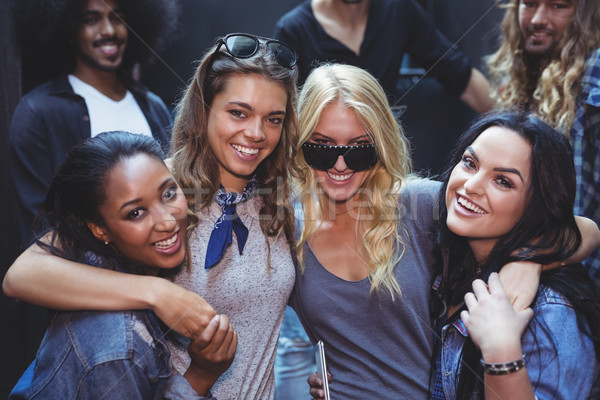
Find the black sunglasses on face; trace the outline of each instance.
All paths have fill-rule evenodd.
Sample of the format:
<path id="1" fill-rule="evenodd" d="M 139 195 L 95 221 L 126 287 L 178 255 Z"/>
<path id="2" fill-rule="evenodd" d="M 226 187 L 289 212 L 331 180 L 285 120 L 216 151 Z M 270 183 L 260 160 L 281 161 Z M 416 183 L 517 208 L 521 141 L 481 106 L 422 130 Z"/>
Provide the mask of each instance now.
<path id="1" fill-rule="evenodd" d="M 250 58 L 258 51 L 260 44 L 260 40 L 264 41 L 267 47 L 273 55 L 277 63 L 286 68 L 292 69 L 296 65 L 297 57 L 295 51 L 285 43 L 273 39 L 242 33 L 232 33 L 218 40 L 218 44 L 214 52 L 217 53 L 222 45 L 224 45 L 228 53 L 234 57 L 239 58 Z"/>
<path id="2" fill-rule="evenodd" d="M 307 142 L 302 145 L 303 154 L 305 159 L 310 167 L 320 170 L 326 170 L 332 168 L 338 160 L 339 156 L 343 156 L 344 161 L 348 168 L 354 171 L 368 170 L 376 164 L 377 160 L 374 144 L 344 146 L 328 145 Z"/>

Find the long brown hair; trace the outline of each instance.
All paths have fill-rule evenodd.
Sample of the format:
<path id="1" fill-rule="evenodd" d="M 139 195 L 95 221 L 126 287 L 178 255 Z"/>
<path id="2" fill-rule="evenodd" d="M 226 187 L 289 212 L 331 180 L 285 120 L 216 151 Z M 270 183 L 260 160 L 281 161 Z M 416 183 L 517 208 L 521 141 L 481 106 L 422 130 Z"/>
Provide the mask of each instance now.
<path id="1" fill-rule="evenodd" d="M 297 70 L 286 68 L 276 62 L 270 50 L 261 42 L 257 53 L 249 58 L 236 58 L 228 54 L 224 48 L 215 53 L 216 46 L 210 48 L 200 62 L 193 77 L 177 107 L 171 143 L 172 163 L 172 171 L 178 182 L 186 194 L 191 210 L 207 206 L 212 202 L 220 184 L 218 162 L 209 145 L 207 123 L 211 105 L 215 95 L 223 91 L 231 76 L 237 74 L 256 74 L 281 85 L 287 93 L 286 115 L 284 121 L 280 140 L 273 152 L 259 166 L 256 171 L 259 184 L 259 194 L 264 201 L 259 216 L 261 229 L 265 235 L 277 237 L 283 231 L 289 243 L 293 243 L 293 230 L 294 226 L 293 211 L 290 200 L 290 186 L 288 176 L 288 169 L 295 154 L 294 145 L 297 141 L 297 120 L 295 111 L 297 92 L 296 86 Z"/>

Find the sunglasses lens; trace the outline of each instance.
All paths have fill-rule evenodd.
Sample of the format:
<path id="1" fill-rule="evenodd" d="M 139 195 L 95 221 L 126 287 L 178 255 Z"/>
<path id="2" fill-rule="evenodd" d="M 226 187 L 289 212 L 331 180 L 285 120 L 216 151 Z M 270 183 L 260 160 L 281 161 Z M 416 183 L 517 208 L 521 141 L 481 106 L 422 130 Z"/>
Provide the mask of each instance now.
<path id="1" fill-rule="evenodd" d="M 292 68 L 296 63 L 296 55 L 292 48 L 280 42 L 270 41 L 268 45 L 275 58 L 276 61 L 281 65 L 288 68 Z"/>
<path id="2" fill-rule="evenodd" d="M 332 168 L 336 161 L 338 157 L 337 152 L 335 148 L 327 147 L 321 145 L 317 145 L 312 143 L 304 143 L 302 147 L 303 153 L 305 160 L 310 167 L 321 170 L 326 170 Z"/>
<path id="3" fill-rule="evenodd" d="M 256 51 L 258 47 L 258 42 L 255 38 L 243 35 L 233 35 L 225 38 L 225 43 L 228 50 L 233 56 L 242 58 L 246 58 L 252 56 Z"/>
<path id="4" fill-rule="evenodd" d="M 313 168 L 321 170 L 326 170 L 332 168 L 337 161 L 339 156 L 343 155 L 344 161 L 349 169 L 356 171 L 368 170 L 376 164 L 377 160 L 377 156 L 373 145 L 343 146 L 336 146 L 324 145 L 307 142 L 302 145 L 303 154 L 307 164 Z"/>
<path id="5" fill-rule="evenodd" d="M 344 158 L 345 162 L 349 169 L 356 171 L 366 170 L 374 166 L 377 160 L 376 153 L 373 145 L 369 146 L 364 146 L 352 148 L 345 153 Z"/>

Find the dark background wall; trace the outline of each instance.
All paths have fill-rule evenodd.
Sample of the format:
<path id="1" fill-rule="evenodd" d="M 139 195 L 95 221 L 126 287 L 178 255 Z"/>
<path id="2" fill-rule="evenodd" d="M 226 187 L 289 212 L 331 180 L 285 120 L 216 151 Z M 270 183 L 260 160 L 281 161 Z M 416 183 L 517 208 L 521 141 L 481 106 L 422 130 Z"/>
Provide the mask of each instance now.
<path id="1" fill-rule="evenodd" d="M 229 0 L 225 2 L 221 0 L 182 0 L 183 12 L 180 36 L 161 57 L 145 73 L 144 80 L 151 83 L 152 90 L 162 96 L 168 106 L 172 106 L 180 93 L 195 70 L 195 62 L 201 58 L 207 48 L 213 45 L 217 37 L 234 32 L 245 32 L 265 36 L 271 36 L 276 21 L 283 14 L 298 4 L 300 0 L 280 0 L 276 1 L 260 0 Z"/>
<path id="2" fill-rule="evenodd" d="M 183 8 L 180 35 L 170 48 L 143 74 L 143 81 L 172 107 L 194 71 L 194 61 L 200 59 L 205 49 L 214 43 L 215 37 L 232 32 L 248 32 L 266 36 L 271 34 L 276 20 L 284 13 L 298 4 L 301 0 L 181 0 Z M 438 172 L 457 136 L 476 115 L 471 109 L 455 98 L 448 95 L 434 79 L 422 76 L 417 66 L 407 60 L 398 83 L 397 105 L 406 106 L 401 120 L 412 143 L 415 168 L 434 174 Z M 14 217 L 10 210 L 11 193 L 8 189 L 7 161 L 7 142 L 10 117 L 21 95 L 22 81 L 27 89 L 35 77 L 27 76 L 28 68 L 21 69 L 20 54 L 9 9 L 9 1 L 0 1 L 0 82 L 2 89 L 0 93 L 0 187 L 5 189 L 0 191 L 0 278 L 4 277 L 5 272 L 19 252 Z M 494 0 L 419 0 L 422 6 L 431 13 L 438 27 L 467 54 L 475 65 L 481 65 L 481 57 L 494 49 L 494 32 L 500 18 L 501 11 L 494 8 Z M 23 314 L 32 314 L 24 311 L 28 306 L 0 294 L 0 398 L 6 398 L 10 389 L 33 357 L 37 346 L 32 334 L 23 324 Z"/>
<path id="3" fill-rule="evenodd" d="M 0 233 L 0 277 L 3 277 L 6 270 L 19 251 L 14 216 L 11 212 L 10 202 L 11 194 L 8 188 L 8 169 L 7 154 L 8 130 L 11 115 L 21 95 L 21 73 L 20 52 L 18 48 L 7 1 L 1 1 L 0 6 L 0 97 L 0 189 Z M 0 294 L 0 398 L 7 398 L 8 391 L 21 371 L 23 363 L 19 361 L 23 358 L 22 348 L 24 348 L 20 329 L 18 329 L 21 304 L 10 301 Z"/>

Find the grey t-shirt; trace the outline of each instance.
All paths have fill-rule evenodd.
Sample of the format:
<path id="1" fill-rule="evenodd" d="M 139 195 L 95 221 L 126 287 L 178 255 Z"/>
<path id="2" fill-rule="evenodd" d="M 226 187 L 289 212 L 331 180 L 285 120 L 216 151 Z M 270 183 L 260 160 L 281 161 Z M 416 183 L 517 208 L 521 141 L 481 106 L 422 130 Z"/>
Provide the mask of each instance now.
<path id="1" fill-rule="evenodd" d="M 259 212 L 263 204 L 260 196 L 255 196 L 235 207 L 239 216 L 250 232 L 243 253 L 239 254 L 236 234 L 232 238 L 233 242 L 227 249 L 222 259 L 214 266 L 207 270 L 204 265 L 208 242 L 215 222 L 222 214 L 221 208 L 214 202 L 208 207 L 196 210 L 199 221 L 189 239 L 192 269 L 182 269 L 174 279 L 175 283 L 202 296 L 218 313 L 227 315 L 238 335 L 238 345 L 234 361 L 227 371 L 222 374 L 210 391 L 218 400 L 270 400 L 274 394 L 274 381 L 273 368 L 278 336 L 284 313 L 293 285 L 295 274 L 292 257 L 285 235 L 281 235 L 276 239 L 269 237 L 271 269 L 267 267 L 267 249 L 265 237 L 260 227 Z M 190 364 L 190 357 L 185 346 L 170 340 L 171 360 L 176 370 L 183 374 Z"/>
<path id="2" fill-rule="evenodd" d="M 429 319 L 429 296 L 432 278 L 433 222 L 438 217 L 437 198 L 440 187 L 439 182 L 424 180 L 412 180 L 401 193 L 399 200 L 400 216 L 398 230 L 406 245 L 405 252 L 393 271 L 402 291 L 402 297 L 392 301 L 388 291 L 383 290 L 380 295 L 370 293 L 370 283 L 368 278 L 355 282 L 343 280 L 329 272 L 321 265 L 308 244 L 305 248 L 305 273 L 297 271 L 296 282 L 290 303 L 295 309 L 312 341 L 322 340 L 325 345 L 327 365 L 334 379 L 330 384 L 331 398 L 336 399 L 427 399 L 429 374 L 434 332 Z"/>

